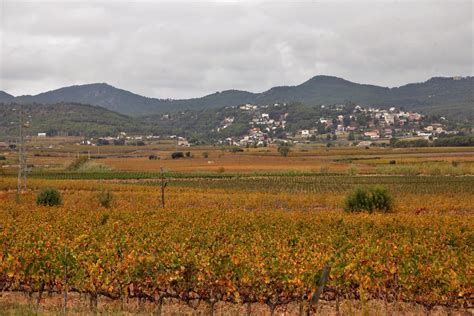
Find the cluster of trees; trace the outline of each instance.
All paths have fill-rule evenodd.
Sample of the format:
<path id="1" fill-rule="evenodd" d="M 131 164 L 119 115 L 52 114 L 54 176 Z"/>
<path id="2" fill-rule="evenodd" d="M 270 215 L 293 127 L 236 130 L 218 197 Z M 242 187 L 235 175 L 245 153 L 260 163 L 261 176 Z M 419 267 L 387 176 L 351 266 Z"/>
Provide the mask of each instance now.
<path id="1" fill-rule="evenodd" d="M 429 147 L 430 145 L 429 141 L 425 139 L 409 140 L 399 140 L 395 138 L 390 139 L 390 144 L 392 147 L 401 148 L 420 147 Z"/>
<path id="2" fill-rule="evenodd" d="M 469 146 L 474 146 L 474 135 L 456 136 L 448 136 L 440 137 L 436 139 L 430 143 L 427 139 L 407 140 L 400 140 L 393 138 L 390 142 L 390 146 L 400 148 L 419 147 L 427 147 L 431 146 L 436 147 L 446 147 Z"/>
<path id="3" fill-rule="evenodd" d="M 474 146 L 474 135 L 468 135 L 466 136 L 455 136 L 441 137 L 434 140 L 433 145 L 439 147 L 461 146 Z"/>

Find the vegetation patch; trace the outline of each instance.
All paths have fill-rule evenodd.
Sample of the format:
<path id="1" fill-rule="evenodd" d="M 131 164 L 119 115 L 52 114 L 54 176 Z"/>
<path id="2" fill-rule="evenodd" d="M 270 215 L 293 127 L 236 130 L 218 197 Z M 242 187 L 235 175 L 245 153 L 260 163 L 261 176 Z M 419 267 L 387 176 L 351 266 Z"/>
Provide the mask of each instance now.
<path id="1" fill-rule="evenodd" d="M 108 208 L 112 207 L 114 201 L 114 197 L 112 191 L 108 190 L 103 190 L 98 194 L 98 198 L 100 205 L 106 208 Z"/>
<path id="2" fill-rule="evenodd" d="M 344 208 L 346 212 L 357 212 L 366 211 L 370 213 L 375 212 L 373 211 L 387 212 L 391 210 L 393 206 L 393 199 L 392 197 L 386 188 L 380 187 L 366 188 L 358 187 L 353 191 L 346 197 L 345 202 Z"/>
<path id="3" fill-rule="evenodd" d="M 82 165 L 76 170 L 77 172 L 94 173 L 100 173 L 109 172 L 113 170 L 112 167 L 102 164 L 97 163 L 92 161 L 88 161 L 88 162 Z"/>
<path id="4" fill-rule="evenodd" d="M 37 205 L 50 206 L 57 206 L 62 204 L 62 198 L 60 192 L 55 188 L 49 187 L 41 190 L 38 194 L 36 200 Z"/>

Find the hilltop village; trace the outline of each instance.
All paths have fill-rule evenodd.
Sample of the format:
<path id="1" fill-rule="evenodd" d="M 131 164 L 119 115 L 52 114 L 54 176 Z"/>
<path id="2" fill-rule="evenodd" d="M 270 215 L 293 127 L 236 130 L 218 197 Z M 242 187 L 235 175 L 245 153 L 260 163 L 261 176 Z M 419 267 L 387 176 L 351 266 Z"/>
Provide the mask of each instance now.
<path id="1" fill-rule="evenodd" d="M 174 140 L 178 146 L 186 147 L 205 143 L 217 145 L 227 145 L 243 147 L 264 147 L 269 144 L 282 142 L 291 144 L 319 142 L 329 144 L 337 144 L 367 146 L 379 143 L 386 143 L 393 139 L 403 139 L 408 138 L 433 140 L 440 136 L 459 134 L 459 130 L 447 118 L 440 116 L 427 116 L 417 112 L 407 111 L 401 108 L 392 107 L 385 109 L 352 104 L 324 105 L 312 108 L 296 105 L 280 104 L 262 106 L 250 104 L 223 108 L 212 116 L 202 113 L 195 113 L 183 112 L 168 114 L 163 114 L 158 117 L 156 125 L 168 127 L 160 133 L 151 133 L 147 135 L 134 135 L 121 132 L 115 136 L 84 139 L 83 144 L 94 145 L 143 145 L 147 142 L 166 140 Z M 207 134 L 200 134 L 192 131 L 192 121 L 197 126 L 205 124 L 210 127 Z M 191 121 L 190 127 L 182 131 L 171 127 L 183 125 L 185 121 Z"/>

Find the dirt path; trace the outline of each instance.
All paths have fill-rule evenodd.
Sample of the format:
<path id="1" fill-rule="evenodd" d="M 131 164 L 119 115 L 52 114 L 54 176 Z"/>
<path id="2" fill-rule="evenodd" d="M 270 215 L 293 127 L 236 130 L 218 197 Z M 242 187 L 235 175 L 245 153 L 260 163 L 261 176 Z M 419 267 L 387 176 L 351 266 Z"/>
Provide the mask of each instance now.
<path id="1" fill-rule="evenodd" d="M 463 316 L 474 315 L 474 309 L 470 309 L 435 306 L 429 309 L 420 304 L 397 302 L 388 303 L 381 300 L 371 300 L 366 302 L 351 300 L 346 300 L 338 303 L 334 301 L 320 301 L 316 315 L 440 315 L 456 315 Z M 98 297 L 96 309 L 90 307 L 90 298 L 86 295 L 81 295 L 77 293 L 68 293 L 67 309 L 68 315 L 79 315 L 90 314 L 94 312 L 110 314 L 127 315 L 143 315 L 158 314 L 157 304 L 137 299 L 114 300 L 104 297 Z M 195 300 L 188 304 L 174 299 L 163 300 L 161 307 L 161 315 L 261 315 L 266 316 L 271 314 L 269 306 L 260 303 L 248 304 L 235 304 L 224 302 L 216 302 L 213 308 L 206 302 Z M 57 315 L 63 313 L 63 294 L 44 295 L 38 305 L 38 296 L 34 293 L 30 298 L 27 294 L 20 292 L 2 292 L 0 296 L 0 315 L 15 315 L 36 313 L 42 315 Z M 276 307 L 273 315 L 300 315 L 306 311 L 307 307 L 299 303 L 289 303 L 291 304 Z"/>

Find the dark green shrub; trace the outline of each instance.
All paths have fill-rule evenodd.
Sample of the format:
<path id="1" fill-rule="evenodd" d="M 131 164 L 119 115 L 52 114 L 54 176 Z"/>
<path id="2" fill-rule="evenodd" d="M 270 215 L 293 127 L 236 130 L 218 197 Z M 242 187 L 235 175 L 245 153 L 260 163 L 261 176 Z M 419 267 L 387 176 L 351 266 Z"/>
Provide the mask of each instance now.
<path id="1" fill-rule="evenodd" d="M 206 159 L 209 157 L 209 153 L 207 152 L 203 152 L 202 154 L 203 158 L 207 158 Z"/>
<path id="2" fill-rule="evenodd" d="M 151 155 L 149 155 L 148 159 L 151 160 L 158 160 L 159 157 L 153 154 Z"/>
<path id="3" fill-rule="evenodd" d="M 102 191 L 98 194 L 98 198 L 100 205 L 106 208 L 110 208 L 113 204 L 114 199 L 113 194 L 111 191 L 107 190 L 106 191 Z"/>
<path id="4" fill-rule="evenodd" d="M 367 190 L 362 188 L 357 188 L 347 196 L 345 202 L 344 210 L 347 212 L 356 212 L 365 210 L 372 211 L 372 205 L 371 203 L 369 194 Z"/>
<path id="5" fill-rule="evenodd" d="M 393 205 L 393 201 L 392 197 L 388 191 L 388 190 L 382 187 L 374 187 L 370 192 L 372 204 L 375 211 L 387 212 L 391 210 Z"/>
<path id="6" fill-rule="evenodd" d="M 110 145 L 110 142 L 108 140 L 104 139 L 98 139 L 97 142 L 97 146 L 101 146 Z"/>
<path id="7" fill-rule="evenodd" d="M 2 155 L 0 155 L 0 160 L 6 160 L 6 157 Z"/>
<path id="8" fill-rule="evenodd" d="M 172 159 L 175 159 L 184 158 L 184 153 L 182 152 L 173 152 L 171 155 Z"/>
<path id="9" fill-rule="evenodd" d="M 389 164 L 394 164 L 392 165 L 396 164 L 396 160 L 391 160 L 390 159 Z"/>
<path id="10" fill-rule="evenodd" d="M 234 146 L 230 148 L 229 149 L 228 151 L 232 153 L 243 152 L 244 150 L 236 146 Z"/>
<path id="11" fill-rule="evenodd" d="M 291 150 L 289 145 L 287 144 L 280 144 L 277 149 L 281 156 L 285 157 L 289 154 Z"/>
<path id="12" fill-rule="evenodd" d="M 391 210 L 393 205 L 393 200 L 391 196 L 388 191 L 384 188 L 380 187 L 375 187 L 370 189 L 362 188 L 357 188 L 348 195 L 345 200 L 344 210 L 347 212 L 357 212 L 366 211 L 370 213 L 376 211 L 387 212 Z"/>
<path id="13" fill-rule="evenodd" d="M 60 193 L 56 188 L 48 187 L 50 188 L 45 188 L 40 191 L 37 196 L 36 201 L 37 205 L 52 206 L 56 206 L 61 204 L 62 202 L 62 198 Z"/>
<path id="14" fill-rule="evenodd" d="M 115 139 L 117 140 L 113 140 L 113 144 L 119 146 L 121 145 L 125 145 L 125 140 L 121 139 Z"/>

